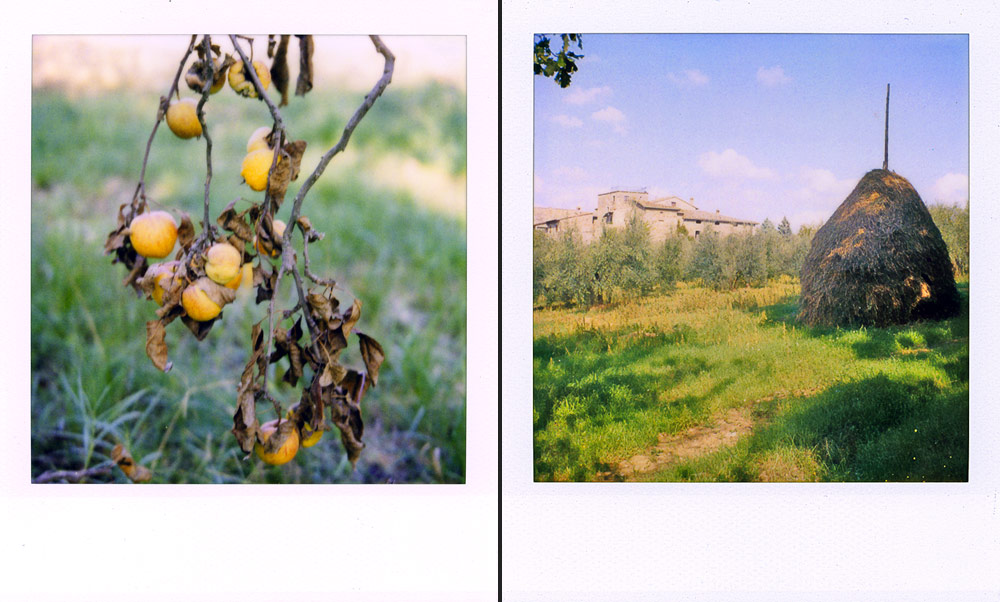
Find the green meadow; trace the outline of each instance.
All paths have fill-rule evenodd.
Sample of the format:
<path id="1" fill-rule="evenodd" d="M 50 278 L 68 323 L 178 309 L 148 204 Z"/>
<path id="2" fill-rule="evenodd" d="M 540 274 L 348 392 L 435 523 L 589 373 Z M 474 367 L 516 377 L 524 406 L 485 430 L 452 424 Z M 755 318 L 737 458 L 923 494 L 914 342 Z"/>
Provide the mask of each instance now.
<path id="1" fill-rule="evenodd" d="M 121 442 L 139 463 L 153 470 L 153 483 L 464 483 L 466 422 L 466 242 L 464 205 L 434 208 L 384 166 L 408 164 L 464 190 L 466 146 L 465 92 L 436 83 L 414 88 L 390 87 L 357 128 L 346 152 L 336 157 L 303 203 L 303 213 L 325 237 L 309 246 L 312 272 L 336 280 L 342 306 L 359 297 L 364 304 L 357 328 L 377 339 L 387 352 L 377 386 L 364 396 L 365 448 L 355 469 L 346 459 L 336 429 L 285 466 L 271 467 L 241 452 L 232 433 L 237 383 L 250 351 L 250 327 L 266 316 L 266 307 L 247 294 L 228 306 L 205 339 L 198 343 L 179 320 L 166 327 L 173 367 L 167 374 L 157 370 L 145 355 L 145 322 L 154 318 L 155 304 L 121 285 L 126 271 L 102 253 L 106 235 L 114 228 L 119 205 L 129 202 L 138 181 L 144 149 L 155 120 L 159 93 L 120 92 L 71 98 L 54 90 L 35 90 L 32 97 L 31 304 L 31 478 L 46 471 L 87 469 L 108 463 L 113 446 Z M 238 210 L 259 196 L 240 182 L 239 171 L 249 133 L 272 122 L 264 104 L 220 92 L 205 105 L 212 144 L 211 218 L 236 198 Z M 153 141 L 146 178 L 148 195 L 154 207 L 188 212 L 200 231 L 206 162 L 204 140 L 178 140 L 163 124 Z M 323 152 L 334 144 L 364 93 L 316 90 L 281 109 L 291 137 L 308 141 L 301 177 L 289 188 L 291 198 Z M 281 368 L 269 380 L 270 393 L 288 407 L 302 392 L 281 382 Z M 353 336 L 342 360 L 349 366 L 363 365 Z M 277 294 L 280 308 L 294 305 L 288 277 Z M 90 481 L 128 482 L 117 468 Z M 259 404 L 262 420 L 274 418 L 270 404 Z M 292 207 L 288 201 L 276 215 L 283 219 Z"/>
<path id="2" fill-rule="evenodd" d="M 968 281 L 959 284 L 964 311 L 953 319 L 885 328 L 831 329 L 802 327 L 797 321 L 798 280 L 785 276 L 762 287 L 720 291 L 683 282 L 670 292 L 608 306 L 534 309 L 534 476 L 536 481 L 849 481 L 876 482 L 964 481 L 968 479 L 969 367 Z M 669 453 L 697 440 L 702 447 L 690 453 Z M 639 470 L 628 470 L 638 455 L 650 460 Z"/>

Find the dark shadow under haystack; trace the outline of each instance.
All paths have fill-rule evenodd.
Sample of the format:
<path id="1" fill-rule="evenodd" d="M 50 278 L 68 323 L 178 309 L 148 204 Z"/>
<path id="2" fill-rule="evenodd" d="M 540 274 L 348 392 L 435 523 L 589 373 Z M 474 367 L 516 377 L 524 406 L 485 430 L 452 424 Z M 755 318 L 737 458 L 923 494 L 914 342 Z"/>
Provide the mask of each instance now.
<path id="1" fill-rule="evenodd" d="M 911 184 L 904 178 L 888 170 L 877 169 L 868 172 L 825 224 L 817 231 L 801 272 L 800 321 L 810 325 L 845 326 L 880 326 L 905 323 L 921 319 L 941 319 L 955 315 L 960 310 L 960 302 L 946 245 L 927 208 Z"/>

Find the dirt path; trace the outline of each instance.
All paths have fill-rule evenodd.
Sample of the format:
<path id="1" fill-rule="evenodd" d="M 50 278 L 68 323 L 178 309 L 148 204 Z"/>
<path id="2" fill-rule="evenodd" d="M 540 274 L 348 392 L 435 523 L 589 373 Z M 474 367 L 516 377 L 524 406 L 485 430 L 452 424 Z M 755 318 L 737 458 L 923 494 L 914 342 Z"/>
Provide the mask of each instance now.
<path id="1" fill-rule="evenodd" d="M 639 481 L 643 475 L 651 474 L 669 466 L 709 454 L 734 445 L 743 437 L 751 434 L 755 426 L 761 426 L 767 419 L 755 411 L 762 403 L 792 396 L 802 396 L 814 394 L 819 388 L 797 391 L 782 391 L 770 396 L 755 400 L 746 406 L 730 409 L 716 415 L 705 425 L 694 426 L 680 433 L 659 433 L 657 444 L 642 452 L 622 461 L 611 471 L 596 474 L 597 481 Z"/>
<path id="2" fill-rule="evenodd" d="M 731 409 L 720 415 L 711 426 L 698 425 L 676 434 L 659 433 L 657 445 L 619 463 L 613 472 L 598 473 L 598 479 L 605 481 L 635 481 L 644 474 L 652 473 L 671 465 L 705 455 L 733 445 L 743 436 L 751 432 L 754 425 L 751 415 L 751 407 Z"/>

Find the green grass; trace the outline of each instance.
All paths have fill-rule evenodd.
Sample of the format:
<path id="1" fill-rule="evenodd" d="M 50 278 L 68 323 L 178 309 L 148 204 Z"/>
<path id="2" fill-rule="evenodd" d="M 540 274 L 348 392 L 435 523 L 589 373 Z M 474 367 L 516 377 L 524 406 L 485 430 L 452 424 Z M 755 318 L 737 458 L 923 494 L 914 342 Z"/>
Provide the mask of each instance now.
<path id="1" fill-rule="evenodd" d="M 821 480 L 826 481 L 966 481 L 968 456 L 968 284 L 961 285 L 965 311 L 955 319 L 880 329 L 814 329 L 796 324 L 797 282 L 787 279 L 764 288 L 722 292 L 682 285 L 672 294 L 589 311 L 560 309 L 534 311 L 534 431 L 535 479 L 587 481 L 657 444 L 657 434 L 677 434 L 697 425 L 711 426 L 726 411 L 736 409 L 751 415 L 755 427 L 732 446 L 643 475 L 644 479 L 663 481 Z"/>
<path id="2" fill-rule="evenodd" d="M 163 483 L 463 482 L 465 477 L 466 242 L 464 218 L 424 208 L 398 186 L 371 178 L 369 167 L 385 155 L 412 156 L 445 168 L 449 177 L 465 175 L 464 93 L 437 84 L 420 89 L 389 89 L 357 129 L 345 155 L 336 157 L 305 201 L 303 212 L 326 237 L 310 246 L 312 270 L 338 282 L 340 302 L 364 301 L 359 329 L 381 341 L 387 354 L 378 385 L 364 398 L 365 448 L 354 471 L 344 456 L 336 429 L 284 467 L 268 467 L 240 452 L 231 433 L 236 384 L 248 354 L 250 326 L 265 317 L 267 308 L 246 297 L 227 307 L 207 338 L 199 344 L 178 320 L 166 328 L 173 369 L 165 374 L 155 369 L 145 355 L 145 321 L 154 318 L 155 305 L 121 286 L 126 271 L 101 253 L 106 235 L 114 226 L 118 206 L 129 201 L 138 180 L 143 150 L 154 120 L 158 95 L 120 94 L 69 99 L 55 92 L 34 92 L 32 111 L 32 212 L 31 245 L 32 477 L 51 469 L 75 470 L 106 463 L 114 443 L 121 443 Z M 219 94 L 208 103 L 209 131 L 213 139 L 212 218 L 232 199 L 260 199 L 239 182 L 238 171 L 249 132 L 270 120 L 264 104 Z M 187 211 L 199 222 L 205 177 L 205 142 L 174 138 L 164 124 L 155 137 L 147 173 L 147 191 L 154 204 Z M 283 114 L 293 136 L 309 141 L 302 178 L 289 189 L 293 195 L 322 152 L 333 144 L 362 95 L 314 91 L 304 99 L 294 98 Z M 273 378 L 270 391 L 289 406 L 301 393 Z M 342 357 L 349 365 L 362 365 L 355 340 Z M 280 304 L 290 308 L 292 296 L 287 280 L 279 294 Z M 273 411 L 266 403 L 257 409 L 266 420 Z M 128 482 L 116 468 L 110 480 Z M 288 215 L 290 202 L 277 215 Z"/>

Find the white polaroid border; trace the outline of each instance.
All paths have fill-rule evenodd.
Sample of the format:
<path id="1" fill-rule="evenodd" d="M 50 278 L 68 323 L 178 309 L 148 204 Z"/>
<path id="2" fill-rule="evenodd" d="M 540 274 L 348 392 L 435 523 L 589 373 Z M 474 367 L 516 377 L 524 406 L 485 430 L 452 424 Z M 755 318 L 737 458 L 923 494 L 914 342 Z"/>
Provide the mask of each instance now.
<path id="1" fill-rule="evenodd" d="M 1 365 L 6 391 L 0 425 L 0 554 L 5 560 L 1 600 L 330 600 L 495 600 L 498 587 L 498 339 L 497 326 L 498 283 L 493 266 L 498 265 L 498 67 L 496 38 L 500 7 L 451 0 L 416 3 L 393 0 L 351 5 L 317 1 L 211 3 L 182 0 L 154 3 L 98 0 L 74 4 L 41 0 L 12 8 L 3 24 L 5 97 L 3 116 L 3 200 L 8 212 L 0 247 L 8 259 L 7 294 L 3 303 L 7 344 Z M 30 271 L 31 40 L 33 34 L 99 34 L 188 33 L 193 30 L 331 34 L 465 35 L 467 52 L 468 143 L 467 200 L 468 251 L 467 434 L 466 483 L 458 485 L 158 486 L 39 486 L 30 484 Z M 287 531 L 295 516 L 307 517 L 308 529 Z"/>
<path id="2" fill-rule="evenodd" d="M 503 2 L 502 307 L 503 376 L 502 383 L 502 540 L 504 600 L 993 600 L 1000 590 L 1000 520 L 998 516 L 1000 405 L 995 398 L 1000 385 L 994 363 L 999 322 L 992 313 L 998 290 L 994 260 L 1000 174 L 995 157 L 1000 146 L 997 5 L 990 2 L 887 3 L 883 2 L 795 3 L 774 1 L 732 2 L 600 2 L 584 0 L 543 3 L 512 0 Z M 760 33 L 965 33 L 970 35 L 970 190 L 973 197 L 972 224 L 971 362 L 970 461 L 968 484 L 582 484 L 534 483 L 532 466 L 532 363 L 531 242 L 533 123 L 532 33 L 565 33 L 597 33 L 755 32 Z"/>

